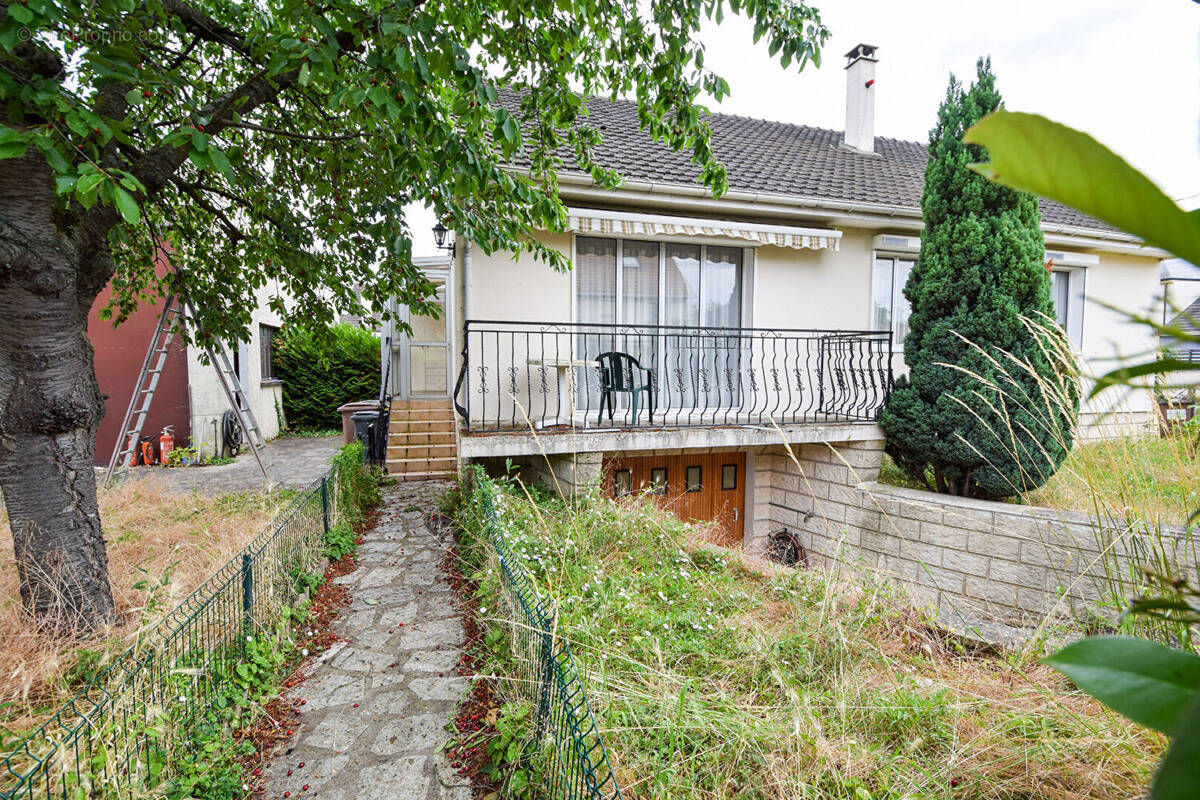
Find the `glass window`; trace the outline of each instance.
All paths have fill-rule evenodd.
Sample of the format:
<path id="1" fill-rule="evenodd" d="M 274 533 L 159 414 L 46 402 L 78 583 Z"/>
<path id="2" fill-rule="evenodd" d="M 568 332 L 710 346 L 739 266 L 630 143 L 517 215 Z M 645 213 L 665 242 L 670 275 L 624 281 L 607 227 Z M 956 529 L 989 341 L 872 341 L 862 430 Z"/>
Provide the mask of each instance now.
<path id="1" fill-rule="evenodd" d="M 618 498 L 632 494 L 632 471 L 627 469 L 623 470 L 616 470 L 614 473 L 614 496 Z"/>
<path id="2" fill-rule="evenodd" d="M 273 342 L 279 330 L 276 326 L 260 325 L 260 337 L 261 381 L 270 381 L 277 380 L 273 363 Z M 236 365 L 236 355 L 235 358 L 235 371 L 240 365 Z"/>
<path id="3" fill-rule="evenodd" d="M 1057 321 L 1066 330 L 1068 326 L 1070 297 L 1069 289 L 1070 285 L 1070 272 L 1055 269 L 1052 273 L 1052 295 Z"/>
<path id="4" fill-rule="evenodd" d="M 740 327 L 741 289 L 740 285 L 742 253 L 741 248 L 708 246 L 706 250 L 703 281 L 705 304 L 703 316 L 703 324 L 709 327 Z"/>
<path id="5" fill-rule="evenodd" d="M 685 490 L 688 492 L 698 492 L 702 491 L 702 466 L 689 466 L 686 468 L 685 481 Z"/>
<path id="6" fill-rule="evenodd" d="M 658 324 L 659 270 L 659 244 L 654 242 L 623 241 L 622 249 L 622 323 L 634 325 L 654 325 Z"/>
<path id="7" fill-rule="evenodd" d="M 585 237 L 577 237 L 576 242 L 576 257 L 574 266 L 576 273 L 576 292 L 578 304 L 578 321 L 588 323 L 616 323 L 616 240 Z"/>
<path id="8" fill-rule="evenodd" d="M 658 467 L 651 470 L 651 481 L 652 493 L 658 495 L 663 495 L 667 494 L 668 478 L 668 471 L 666 467 Z"/>
<path id="9" fill-rule="evenodd" d="M 722 466 L 721 481 L 721 486 L 722 490 L 735 490 L 737 487 L 737 464 L 726 464 Z"/>
<path id="10" fill-rule="evenodd" d="M 665 244 L 665 324 L 670 325 L 695 326 L 700 324 L 700 261 L 701 249 L 699 245 L 669 243 Z"/>
<path id="11" fill-rule="evenodd" d="M 888 256 L 876 256 L 874 264 L 871 321 L 874 330 L 892 330 L 895 344 L 901 347 L 908 332 L 908 321 L 911 311 L 910 304 L 903 294 L 904 288 L 915 263 L 914 259 Z"/>

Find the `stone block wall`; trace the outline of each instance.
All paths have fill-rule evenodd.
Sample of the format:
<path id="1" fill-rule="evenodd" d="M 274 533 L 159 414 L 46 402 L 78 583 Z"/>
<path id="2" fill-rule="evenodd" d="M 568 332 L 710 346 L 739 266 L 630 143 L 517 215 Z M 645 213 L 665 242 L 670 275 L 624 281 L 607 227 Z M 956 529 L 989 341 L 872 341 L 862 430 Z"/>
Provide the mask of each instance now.
<path id="1" fill-rule="evenodd" d="M 558 491 L 565 496 L 573 496 L 600 480 L 602 471 L 602 453 L 575 453 L 525 457 L 517 461 L 521 468 L 521 478 L 528 483 L 540 483 L 551 489 Z"/>
<path id="2" fill-rule="evenodd" d="M 1140 566 L 1168 562 L 1196 567 L 1198 546 L 1181 528 L 1163 527 L 1156 531 L 1081 513 L 961 498 L 876 484 L 883 442 L 872 441 L 773 448 L 757 457 L 755 524 L 745 544 L 749 552 L 763 551 L 769 535 L 783 526 L 798 533 L 814 561 L 840 561 L 883 573 L 904 585 L 916 601 L 951 619 L 985 619 L 1018 626 L 1036 624 L 1050 615 L 1082 618 L 1094 613 L 1109 617 L 1133 593 Z"/>

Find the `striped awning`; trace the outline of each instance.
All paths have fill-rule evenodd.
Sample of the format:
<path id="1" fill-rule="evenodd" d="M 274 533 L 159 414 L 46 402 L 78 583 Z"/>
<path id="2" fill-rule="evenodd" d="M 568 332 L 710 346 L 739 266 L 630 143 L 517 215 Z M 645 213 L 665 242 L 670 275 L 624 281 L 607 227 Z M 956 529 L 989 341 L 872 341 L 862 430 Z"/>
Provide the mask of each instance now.
<path id="1" fill-rule="evenodd" d="M 593 209 L 573 209 L 569 210 L 569 229 L 574 232 L 588 235 L 709 237 L 739 240 L 757 245 L 770 245 L 795 249 L 838 250 L 842 232 L 837 230 L 805 228 L 721 220 L 641 214 Z"/>

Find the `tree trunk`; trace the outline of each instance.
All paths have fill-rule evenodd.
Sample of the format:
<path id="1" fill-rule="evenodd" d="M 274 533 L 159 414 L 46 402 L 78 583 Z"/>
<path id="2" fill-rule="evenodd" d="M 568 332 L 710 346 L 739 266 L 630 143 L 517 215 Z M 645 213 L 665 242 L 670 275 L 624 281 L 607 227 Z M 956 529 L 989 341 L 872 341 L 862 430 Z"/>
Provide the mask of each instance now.
<path id="1" fill-rule="evenodd" d="M 98 291 L 111 274 L 101 274 L 91 265 L 112 263 L 104 243 L 98 258 L 94 239 L 82 247 L 61 212 L 55 210 L 52 176 L 44 160 L 33 147 L 25 156 L 4 161 L 0 171 L 0 484 L 12 532 L 23 607 L 40 623 L 61 633 L 94 629 L 114 620 L 114 603 L 107 573 L 107 559 L 97 504 L 94 462 L 95 435 L 105 407 L 94 373 L 93 350 L 86 336 L 87 315 Z"/>

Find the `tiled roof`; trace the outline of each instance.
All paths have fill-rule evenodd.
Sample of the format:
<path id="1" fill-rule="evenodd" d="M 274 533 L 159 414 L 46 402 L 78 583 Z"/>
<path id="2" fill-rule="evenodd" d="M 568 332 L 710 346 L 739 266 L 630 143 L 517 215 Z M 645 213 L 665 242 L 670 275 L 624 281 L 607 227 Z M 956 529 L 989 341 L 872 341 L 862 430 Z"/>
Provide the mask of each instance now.
<path id="1" fill-rule="evenodd" d="M 928 152 L 921 143 L 876 136 L 875 155 L 857 153 L 842 146 L 843 132 L 724 114 L 709 115 L 715 154 L 725 164 L 731 190 L 876 204 L 919 210 Z M 636 103 L 593 98 L 589 101 L 590 123 L 600 129 L 603 140 L 596 153 L 598 164 L 617 170 L 625 179 L 695 186 L 699 172 L 687 153 L 673 151 L 640 129 Z M 1053 201 L 1040 201 L 1044 223 L 1112 232 L 1112 227 Z M 515 105 L 516 95 L 509 94 L 501 99 L 507 105 Z M 575 164 L 568 154 L 564 154 L 565 166 Z"/>
<path id="2" fill-rule="evenodd" d="M 1200 336 L 1200 298 L 1198 298 L 1185 309 L 1177 315 L 1168 323 L 1169 327 L 1178 328 L 1190 334 Z"/>

